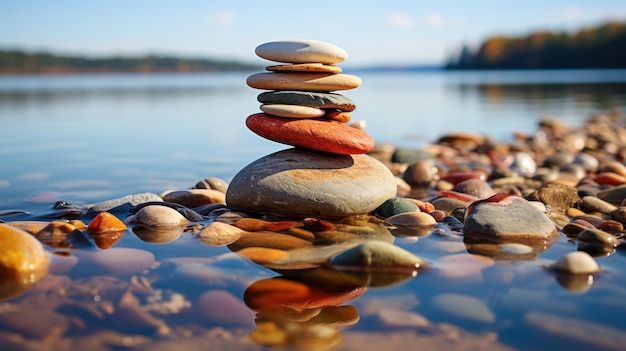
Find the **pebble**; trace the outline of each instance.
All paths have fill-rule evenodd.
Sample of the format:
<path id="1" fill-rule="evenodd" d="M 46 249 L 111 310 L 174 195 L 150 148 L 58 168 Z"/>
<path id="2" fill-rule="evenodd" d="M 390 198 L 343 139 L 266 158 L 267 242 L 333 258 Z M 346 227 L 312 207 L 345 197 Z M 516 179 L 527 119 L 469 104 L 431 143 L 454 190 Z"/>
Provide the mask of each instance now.
<path id="1" fill-rule="evenodd" d="M 349 98 L 341 94 L 335 93 L 309 92 L 307 91 L 274 91 L 264 92 L 258 95 L 257 98 L 258 102 L 265 104 L 281 104 L 298 105 L 314 107 L 322 109 L 336 109 L 340 111 L 350 112 L 356 110 L 356 103 Z"/>
<path id="2" fill-rule="evenodd" d="M 566 254 L 556 261 L 556 262 L 552 267 L 553 270 L 564 273 L 571 274 L 593 274 L 600 271 L 600 267 L 594 258 L 585 252 L 581 251 L 575 251 Z"/>
<path id="3" fill-rule="evenodd" d="M 495 195 L 495 192 L 489 184 L 485 181 L 481 179 L 473 178 L 475 179 L 468 179 L 459 183 L 455 185 L 452 191 L 468 194 L 476 197 L 479 199 L 485 199 L 494 195 Z"/>
<path id="4" fill-rule="evenodd" d="M 436 225 L 437 223 L 435 219 L 432 215 L 422 212 L 406 212 L 394 215 L 386 219 L 384 223 L 388 225 L 403 226 L 428 227 Z"/>
<path id="5" fill-rule="evenodd" d="M 325 114 L 324 110 L 317 108 L 313 107 L 293 105 L 281 104 L 264 104 L 259 107 L 265 114 L 273 116 L 291 118 L 313 118 L 322 116 Z"/>
<path id="6" fill-rule="evenodd" d="M 539 244 L 547 240 L 554 241 L 558 236 L 557 229 L 551 220 L 526 200 L 516 196 L 501 197 L 499 194 L 491 198 L 473 203 L 468 212 L 464 225 L 465 237 L 478 240 L 492 240 L 496 239 L 507 240 L 526 240 Z"/>
<path id="7" fill-rule="evenodd" d="M 255 48 L 255 54 L 260 57 L 271 61 L 291 63 L 311 63 L 334 64 L 339 63 L 347 59 L 348 55 L 346 51 L 339 47 L 333 44 L 321 41 L 305 39 L 297 39 L 295 40 L 290 40 L 274 41 L 261 44 Z"/>
<path id="8" fill-rule="evenodd" d="M 432 305 L 441 310 L 451 315 L 471 321 L 490 324 L 496 322 L 496 316 L 487 305 L 484 301 L 471 296 L 453 293 L 443 293 L 435 296 L 431 299 Z"/>
<path id="9" fill-rule="evenodd" d="M 433 181 L 435 181 L 435 176 L 437 175 L 438 171 L 432 159 L 427 159 L 425 160 L 417 161 L 410 164 L 409 165 L 403 174 L 403 178 L 406 182 L 412 186 L 425 187 L 430 186 Z"/>
<path id="10" fill-rule="evenodd" d="M 300 149 L 287 149 L 272 154 L 257 160 L 243 168 L 231 181 L 226 197 L 228 208 L 279 214 L 283 216 L 304 216 L 343 217 L 351 215 L 368 213 L 376 209 L 385 201 L 395 196 L 396 184 L 393 174 L 380 162 L 366 155 L 340 155 L 326 154 Z"/>
<path id="11" fill-rule="evenodd" d="M 225 193 L 219 190 L 207 189 L 188 189 L 190 190 L 174 191 L 167 191 L 161 194 L 162 201 L 174 203 L 190 208 L 213 204 L 225 203 Z"/>
<path id="12" fill-rule="evenodd" d="M 582 208 L 588 212 L 610 213 L 617 209 L 617 206 L 593 196 L 582 196 Z"/>
<path id="13" fill-rule="evenodd" d="M 295 249 L 311 247 L 313 244 L 309 241 L 286 234 L 270 232 L 247 232 L 246 235 L 240 236 L 242 237 L 227 246 L 233 251 L 238 251 L 245 248 L 254 247 L 258 247 L 282 250 L 293 250 Z"/>
<path id="14" fill-rule="evenodd" d="M 156 205 L 152 205 L 141 208 L 135 215 L 127 217 L 126 223 L 139 224 L 146 226 L 181 226 L 186 224 L 189 221 L 177 211 L 169 207 Z"/>
<path id="15" fill-rule="evenodd" d="M 111 232 L 126 231 L 126 225 L 119 219 L 113 215 L 107 212 L 101 212 L 91 221 L 87 227 L 87 231 L 91 233 L 102 233 Z"/>
<path id="16" fill-rule="evenodd" d="M 284 144 L 337 154 L 363 154 L 369 152 L 374 146 L 374 141 L 368 134 L 360 130 L 335 121 L 314 119 L 294 119 L 273 117 L 262 113 L 250 115 L 246 120 L 246 124 L 249 129 L 261 137 Z"/>
<path id="17" fill-rule="evenodd" d="M 21 294 L 33 284 L 38 281 L 48 273 L 49 257 L 42 244 L 30 234 L 20 229 L 6 224 L 0 223 L 0 299 L 5 299 Z"/>
<path id="18" fill-rule="evenodd" d="M 375 210 L 376 214 L 384 218 L 388 218 L 401 213 L 410 212 L 420 212 L 418 206 L 410 201 L 403 198 L 394 197 L 389 199 L 384 202 Z"/>
<path id="19" fill-rule="evenodd" d="M 247 232 L 237 227 L 223 222 L 215 221 L 203 228 L 197 236 L 202 243 L 213 246 L 221 246 L 230 244 L 238 240 L 241 236 L 246 234 Z"/>
<path id="20" fill-rule="evenodd" d="M 597 193 L 597 197 L 607 202 L 619 207 L 626 198 L 626 185 L 619 185 L 621 186 L 616 186 L 606 190 L 601 191 Z"/>
<path id="21" fill-rule="evenodd" d="M 215 177 L 210 177 L 202 180 L 197 183 L 192 187 L 195 189 L 208 189 L 217 190 L 225 194 L 229 183 L 219 178 Z"/>
<path id="22" fill-rule="evenodd" d="M 341 73 L 310 73 L 288 72 L 275 72 L 265 73 L 252 74 L 246 80 L 247 85 L 252 88 L 267 90 L 296 90 L 318 92 L 329 92 L 343 90 L 349 90 L 357 88 L 361 85 L 362 81 L 359 77 L 353 75 Z"/>
<path id="23" fill-rule="evenodd" d="M 424 261 L 420 258 L 409 252 L 392 244 L 379 241 L 370 241 L 333 256 L 329 261 L 331 266 L 338 269 L 363 270 L 389 270 L 389 271 L 406 269 L 413 270 L 420 268 L 424 265 Z"/>
<path id="24" fill-rule="evenodd" d="M 599 246 L 618 247 L 619 243 L 618 239 L 614 236 L 610 234 L 599 229 L 589 228 L 580 232 L 576 238 L 579 242 L 594 246 Z"/>
<path id="25" fill-rule="evenodd" d="M 114 199 L 104 201 L 91 205 L 87 206 L 88 211 L 92 213 L 97 212 L 102 212 L 104 211 L 118 213 L 127 213 L 135 206 L 148 202 L 159 201 L 163 201 L 159 195 L 149 192 L 143 193 L 133 194 Z"/>

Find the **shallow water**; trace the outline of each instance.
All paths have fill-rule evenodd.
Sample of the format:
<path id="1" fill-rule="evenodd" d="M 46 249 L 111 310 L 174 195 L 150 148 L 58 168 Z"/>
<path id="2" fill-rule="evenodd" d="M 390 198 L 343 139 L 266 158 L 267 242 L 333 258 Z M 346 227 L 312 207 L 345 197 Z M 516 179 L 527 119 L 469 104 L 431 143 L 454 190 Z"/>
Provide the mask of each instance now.
<path id="1" fill-rule="evenodd" d="M 377 349 L 379 345 L 416 348 L 553 350 L 583 345 L 596 349 L 621 349 L 626 332 L 625 252 L 619 250 L 596 258 L 604 270 L 576 291 L 569 282 L 542 267 L 577 248 L 564 237 L 525 259 L 497 259 L 489 266 L 461 261 L 468 256 L 462 237 L 451 231 L 435 231 L 421 237 L 376 233 L 428 261 L 430 268 L 408 276 L 370 276 L 357 278 L 369 288 L 353 291 L 354 286 L 329 273 L 291 272 L 290 278 L 310 287 L 353 294 L 339 306 L 354 306 L 359 318 L 341 321 L 328 317 L 303 317 L 309 308 L 298 307 L 298 323 L 284 311 L 255 318 L 253 310 L 242 299 L 250 288 L 280 274 L 232 253 L 228 247 L 205 245 L 190 231 L 179 233 L 169 243 L 155 243 L 130 228 L 109 249 L 100 249 L 90 236 L 69 249 L 47 247 L 56 254 L 52 272 L 23 295 L 0 301 L 0 341 L 9 349 L 33 349 L 51 343 L 61 349 L 77 345 L 103 349 L 144 348 L 148 347 L 204 349 L 213 344 L 216 349 L 259 349 L 258 333 L 278 339 L 294 349 Z M 21 209 L 31 214 L 3 216 L 4 221 L 24 220 L 50 213 L 54 201 L 65 200 L 79 206 L 133 193 L 186 189 L 205 177 L 219 177 L 229 182 L 239 169 L 256 159 L 285 147 L 262 139 L 245 129 L 244 118 L 258 110 L 257 91 L 244 86 L 246 74 L 207 75 L 0 77 L 0 159 L 4 160 L 0 173 L 0 210 Z M 367 120 L 367 131 L 376 141 L 416 148 L 452 131 L 473 131 L 500 140 L 510 140 L 513 131 L 532 134 L 542 116 L 556 116 L 575 126 L 594 113 L 615 109 L 626 111 L 626 71 L 545 71 L 541 72 L 486 72 L 358 73 L 364 84 L 355 90 L 344 93 L 359 104 L 352 118 Z M 179 301 L 176 308 L 143 313 L 154 299 Z M 37 310 L 42 314 L 40 325 L 17 326 L 17 320 L 29 321 Z M 341 314 L 336 301 L 320 308 L 329 315 Z M 94 258 L 100 256 L 103 262 L 122 262 L 112 268 Z M 141 301 L 135 304 L 128 293 Z"/>

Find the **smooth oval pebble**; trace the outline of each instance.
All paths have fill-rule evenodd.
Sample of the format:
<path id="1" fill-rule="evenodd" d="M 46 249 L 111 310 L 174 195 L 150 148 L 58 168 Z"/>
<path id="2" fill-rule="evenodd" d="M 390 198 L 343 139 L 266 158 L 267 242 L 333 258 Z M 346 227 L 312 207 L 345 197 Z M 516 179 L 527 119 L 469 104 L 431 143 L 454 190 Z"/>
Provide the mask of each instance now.
<path id="1" fill-rule="evenodd" d="M 179 204 L 189 208 L 198 207 L 211 204 L 221 203 L 225 203 L 225 193 L 219 190 L 207 189 L 191 189 L 187 190 L 165 192 L 161 194 L 163 201 Z"/>
<path id="2" fill-rule="evenodd" d="M 366 155 L 337 155 L 300 149 L 286 149 L 261 158 L 243 168 L 231 181 L 226 197 L 228 208 L 281 214 L 283 216 L 306 216 L 343 217 L 356 214 L 365 214 L 371 212 L 386 200 L 396 195 L 396 188 L 394 176 L 384 164 Z"/>
<path id="3" fill-rule="evenodd" d="M 594 258 L 587 253 L 582 251 L 575 251 L 567 254 L 560 258 L 552 267 L 554 270 L 559 271 L 564 273 L 575 274 L 592 274 L 600 271 L 600 267 Z"/>
<path id="4" fill-rule="evenodd" d="M 323 109 L 336 109 L 341 111 L 350 112 L 356 110 L 356 103 L 346 96 L 336 93 L 309 92 L 305 91 L 269 91 L 261 93 L 257 96 L 257 101 L 264 104 L 281 104 L 300 105 L 320 108 Z"/>
<path id="5" fill-rule="evenodd" d="M 147 226 L 178 226 L 186 224 L 189 221 L 177 211 L 169 207 L 157 205 L 150 205 L 140 209 L 135 215 L 127 218 L 127 221 L 131 223 L 138 223 Z"/>
<path id="6" fill-rule="evenodd" d="M 226 193 L 228 185 L 229 184 L 225 181 L 219 178 L 215 177 L 209 177 L 200 181 L 193 186 L 194 189 L 210 189 L 217 190 L 223 193 Z"/>
<path id="7" fill-rule="evenodd" d="M 579 233 L 576 239 L 581 242 L 583 242 L 592 245 L 600 245 L 612 247 L 616 247 L 620 244 L 616 237 L 610 234 L 599 229 L 592 228 L 588 228 Z"/>
<path id="8" fill-rule="evenodd" d="M 405 212 L 390 217 L 385 220 L 385 224 L 391 225 L 410 226 L 433 226 L 437 224 L 436 220 L 429 214 L 422 212 Z"/>
<path id="9" fill-rule="evenodd" d="M 269 115 L 281 117 L 292 118 L 312 118 L 319 117 L 324 115 L 324 111 L 318 108 L 306 106 L 293 105 L 281 104 L 264 104 L 259 107 L 263 112 Z"/>
<path id="10" fill-rule="evenodd" d="M 339 269 L 362 270 L 388 270 L 417 269 L 421 267 L 424 263 L 422 259 L 415 255 L 407 251 L 392 244 L 380 241 L 369 241 L 346 251 L 340 253 L 332 257 L 329 262 L 331 266 Z"/>
<path id="11" fill-rule="evenodd" d="M 401 213 L 410 212 L 420 212 L 418 206 L 410 201 L 403 198 L 394 197 L 387 200 L 376 209 L 376 213 L 380 216 L 384 218 L 388 218 Z"/>
<path id="12" fill-rule="evenodd" d="M 334 64 L 341 62 L 347 59 L 348 55 L 345 50 L 333 44 L 323 41 L 303 39 L 297 39 L 293 40 L 288 40 L 274 41 L 261 44 L 255 48 L 255 54 L 260 57 L 272 61 L 290 63 L 311 63 Z"/>
<path id="13" fill-rule="evenodd" d="M 328 92 L 342 90 L 349 90 L 354 89 L 360 86 L 362 82 L 360 78 L 353 75 L 341 73 L 336 74 L 332 73 L 309 73 L 275 72 L 265 73 L 252 74 L 246 80 L 247 85 L 255 89 L 272 90 L 296 90 L 318 92 Z"/>
<path id="14" fill-rule="evenodd" d="M 279 143 L 342 155 L 361 154 L 369 152 L 375 145 L 373 138 L 366 133 L 357 129 L 349 127 L 342 123 L 328 120 L 308 119 L 291 119 L 274 117 L 261 113 L 249 116 L 246 120 L 246 126 L 253 132 L 262 137 Z"/>
<path id="15" fill-rule="evenodd" d="M 215 221 L 206 226 L 198 235 L 198 238 L 204 243 L 208 245 L 215 246 L 227 245 L 232 243 L 238 240 L 242 235 L 246 234 L 246 231 L 232 225 L 221 222 Z"/>
<path id="16" fill-rule="evenodd" d="M 0 222 L 0 299 L 3 299 L 15 296 L 24 291 L 47 274 L 49 262 L 48 254 L 41 243 L 30 234 L 22 230 Z"/>
<path id="17" fill-rule="evenodd" d="M 324 72 L 335 73 L 339 73 L 342 71 L 341 67 L 333 65 L 327 65 L 319 63 L 302 63 L 298 64 L 294 64 L 274 65 L 268 66 L 264 68 L 269 71 L 290 72 L 315 72 L 319 73 Z"/>

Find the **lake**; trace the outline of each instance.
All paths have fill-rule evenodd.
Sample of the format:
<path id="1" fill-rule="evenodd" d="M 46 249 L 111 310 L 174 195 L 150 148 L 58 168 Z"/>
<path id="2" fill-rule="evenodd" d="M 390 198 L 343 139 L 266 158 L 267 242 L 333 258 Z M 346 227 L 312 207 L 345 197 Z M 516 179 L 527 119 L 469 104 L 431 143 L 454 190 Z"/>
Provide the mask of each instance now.
<path id="1" fill-rule="evenodd" d="M 46 247 L 60 257 L 78 257 L 78 266 L 54 271 L 25 294 L 0 301 L 0 349 L 34 349 L 51 342 L 59 348 L 97 345 L 97 349 L 155 348 L 224 349 L 259 349 L 275 336 L 288 349 L 376 349 L 381 345 L 405 347 L 399 338 L 419 348 L 471 349 L 482 346 L 522 350 L 554 350 L 585 345 L 595 349 L 615 349 L 617 342 L 599 343 L 598 339 L 626 340 L 626 269 L 623 249 L 598 259 L 607 272 L 582 293 L 570 291 L 541 267 L 576 248 L 564 237 L 532 260 L 504 260 L 467 279 L 453 279 L 428 271 L 390 283 L 373 284 L 332 308 L 326 307 L 305 322 L 283 316 L 256 316 L 241 300 L 253 285 L 272 284 L 279 273 L 233 255 L 227 247 L 205 245 L 187 232 L 164 246 L 148 242 L 129 230 L 113 247 L 152 253 L 155 261 L 140 271 L 122 273 L 89 267 L 98 263 L 88 255 L 108 250 L 78 247 L 71 250 Z M 258 91 L 245 85 L 247 73 L 203 74 L 27 76 L 0 76 L 0 213 L 17 210 L 29 213 L 0 216 L 4 221 L 29 220 L 50 212 L 56 200 L 82 206 L 134 193 L 187 189 L 206 177 L 218 177 L 228 182 L 245 164 L 286 147 L 261 138 L 245 128 L 245 117 L 259 111 Z M 362 86 L 342 93 L 358 103 L 351 121 L 366 121 L 366 130 L 377 143 L 388 143 L 408 148 L 419 148 L 450 132 L 474 132 L 503 142 L 512 141 L 514 131 L 532 136 L 543 117 L 559 119 L 572 126 L 579 126 L 593 114 L 614 110 L 626 112 L 626 70 L 530 71 L 466 71 L 373 72 L 345 70 L 362 78 Z M 418 238 L 396 238 L 395 244 L 434 262 L 451 252 L 443 246 L 450 238 L 431 235 Z M 144 313 L 127 312 L 140 322 L 118 322 L 124 299 L 123 284 L 133 285 Z M 451 302 L 469 298 L 483 311 L 455 314 L 436 306 L 442 295 Z M 157 290 L 160 299 L 189 303 L 174 312 L 144 312 Z M 546 332 L 545 323 L 562 324 L 572 318 L 571 333 Z M 41 323 L 31 328 L 7 320 L 35 318 L 35 310 L 42 309 Z M 50 291 L 64 283 L 68 287 L 66 295 L 52 297 Z M 358 317 L 339 321 L 343 305 Z M 89 283 L 111 294 L 87 294 Z M 13 307 L 36 304 L 20 314 Z M 188 312 L 189 306 L 205 311 L 199 315 Z M 229 312 L 222 311 L 211 300 L 220 301 Z M 136 292 L 147 283 L 151 292 Z M 84 296 L 98 296 L 96 301 L 85 301 Z M 171 331 L 162 334 L 164 324 Z M 55 322 L 65 327 L 53 329 Z"/>

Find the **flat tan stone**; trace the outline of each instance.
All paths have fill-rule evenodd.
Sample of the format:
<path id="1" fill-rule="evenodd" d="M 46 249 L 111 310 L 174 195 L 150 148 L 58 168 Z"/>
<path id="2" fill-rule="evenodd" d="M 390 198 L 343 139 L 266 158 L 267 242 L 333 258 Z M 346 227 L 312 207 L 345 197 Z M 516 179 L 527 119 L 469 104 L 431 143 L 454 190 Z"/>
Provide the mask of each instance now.
<path id="1" fill-rule="evenodd" d="M 246 81 L 247 85 L 253 88 L 269 90 L 291 90 L 321 92 L 327 92 L 339 90 L 348 90 L 356 88 L 361 85 L 361 80 L 358 76 L 340 73 L 336 74 L 332 73 L 309 73 L 266 72 L 250 75 Z"/>
<path id="2" fill-rule="evenodd" d="M 266 114 L 280 117 L 293 118 L 312 118 L 319 117 L 324 115 L 324 110 L 318 108 L 306 106 L 293 105 L 281 104 L 264 104 L 259 107 Z"/>
<path id="3" fill-rule="evenodd" d="M 311 63 L 334 64 L 344 61 L 348 56 L 347 52 L 341 48 L 333 44 L 321 41 L 296 39 L 297 40 L 287 40 L 268 42 L 260 45 L 255 48 L 256 55 L 265 59 L 278 62 L 293 63 Z"/>
<path id="4" fill-rule="evenodd" d="M 342 67 L 331 65 L 327 65 L 320 63 L 303 63 L 301 64 L 295 64 L 275 65 L 267 66 L 266 70 L 270 71 L 287 72 L 302 72 L 319 73 L 323 72 L 334 73 L 339 73 L 342 71 Z"/>

